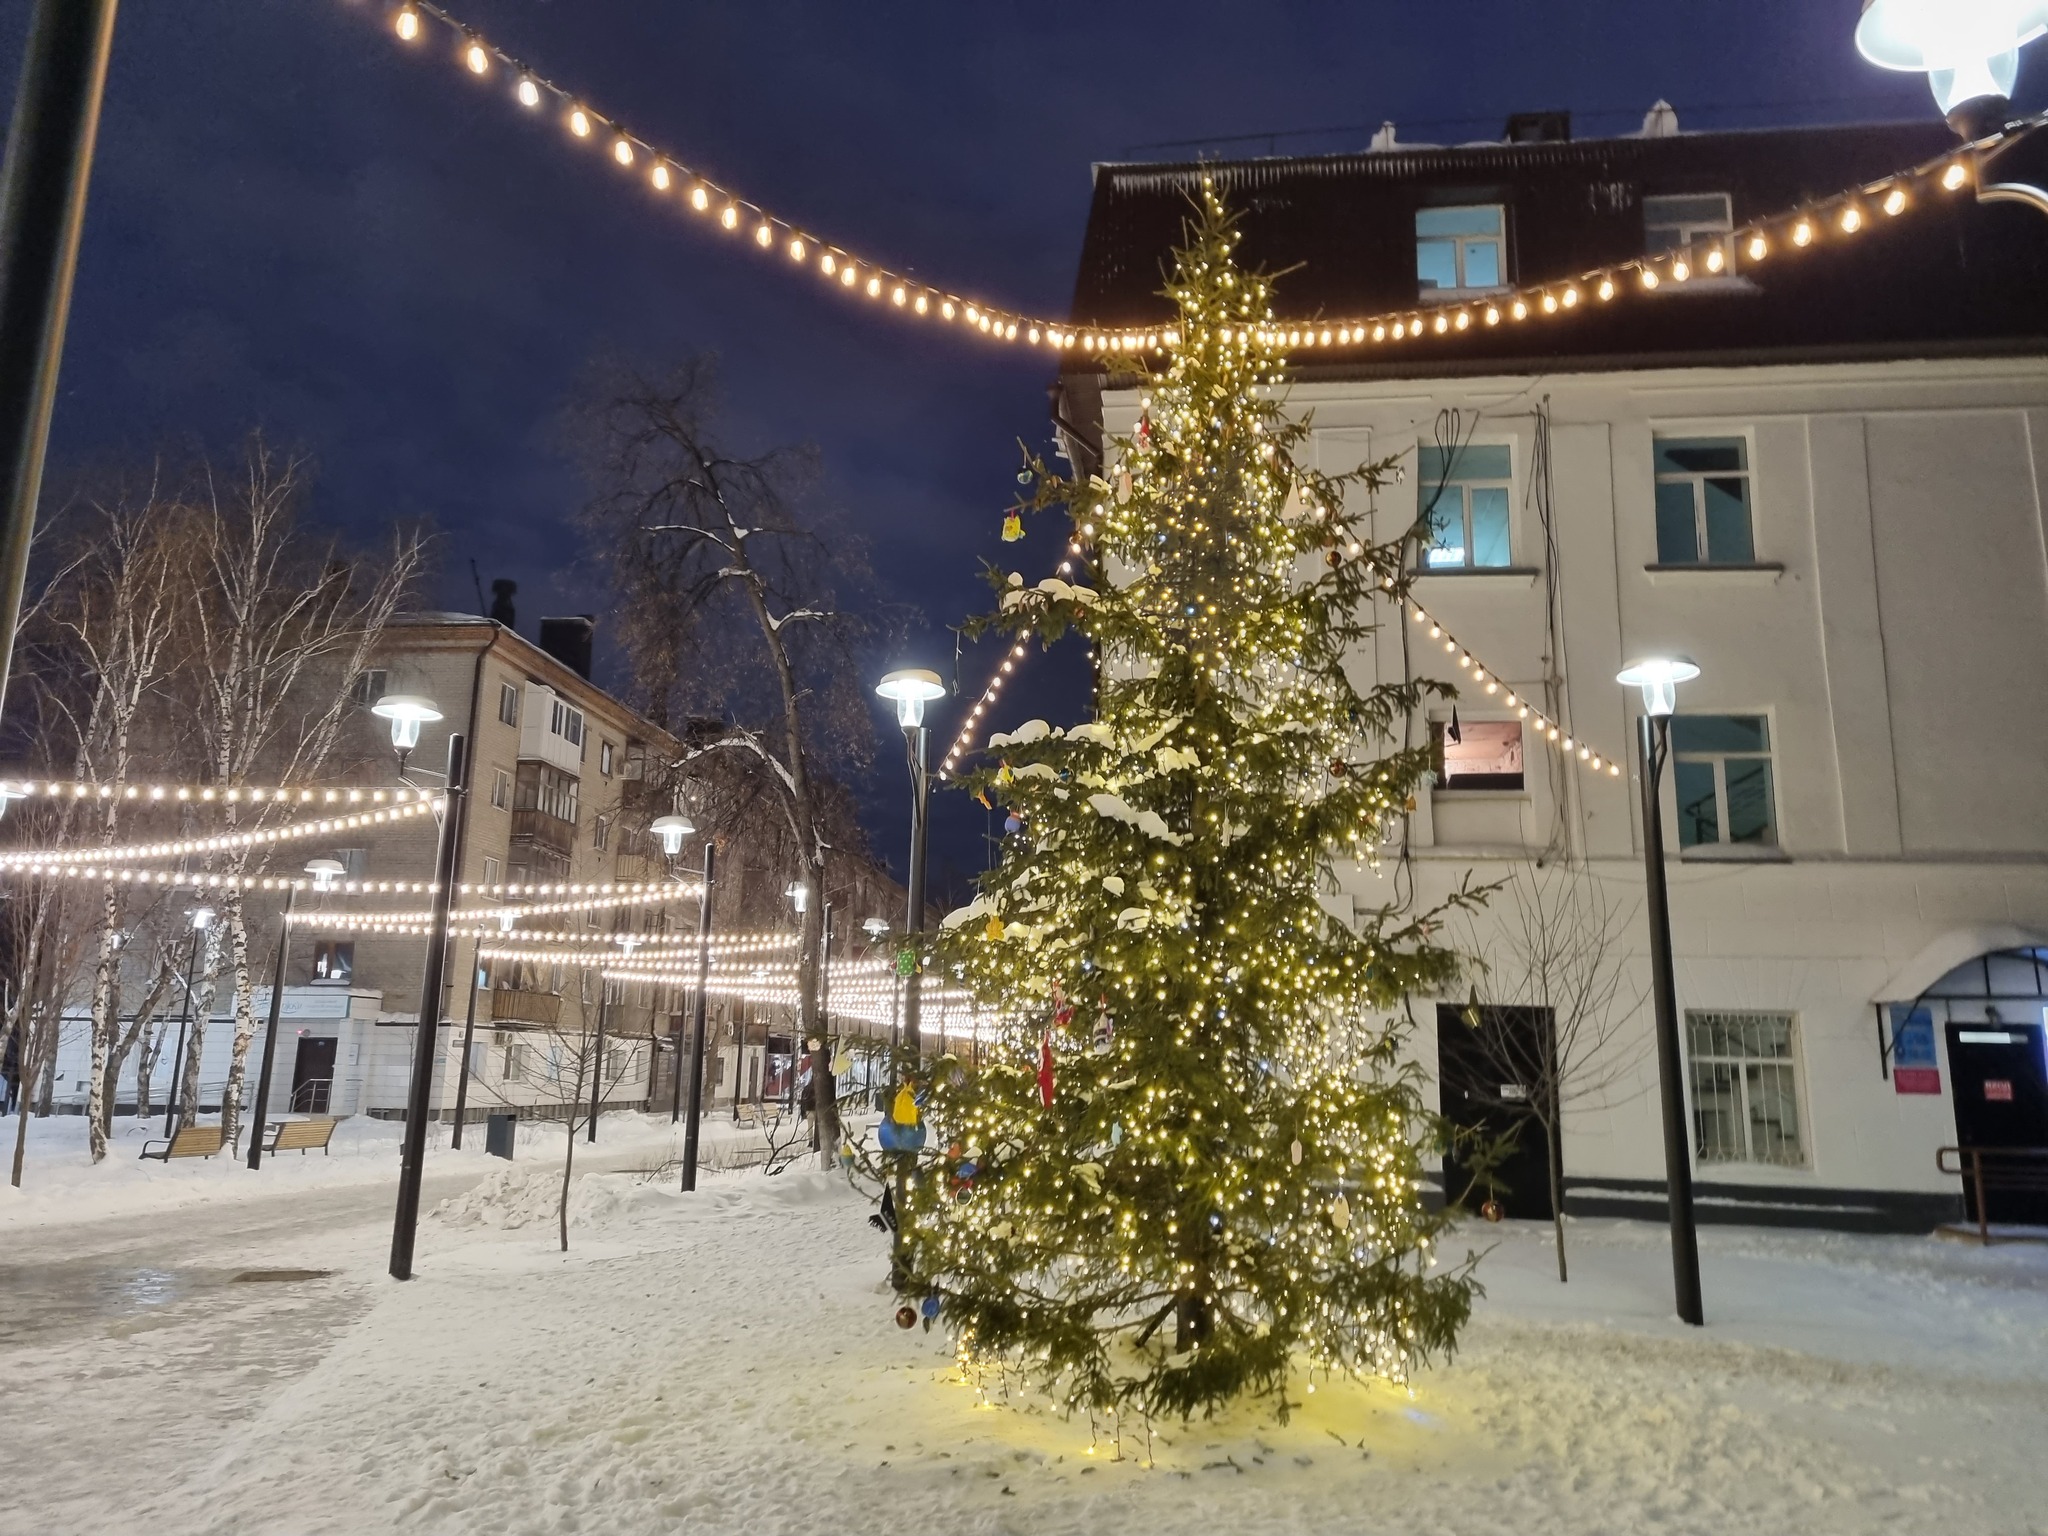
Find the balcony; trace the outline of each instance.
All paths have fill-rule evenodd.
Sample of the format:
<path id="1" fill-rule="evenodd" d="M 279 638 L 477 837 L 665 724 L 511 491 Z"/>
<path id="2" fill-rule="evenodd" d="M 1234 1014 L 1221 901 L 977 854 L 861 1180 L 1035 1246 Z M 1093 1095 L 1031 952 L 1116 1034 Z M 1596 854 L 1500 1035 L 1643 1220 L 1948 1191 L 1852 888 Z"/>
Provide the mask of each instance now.
<path id="1" fill-rule="evenodd" d="M 554 1026 L 559 1023 L 562 998 L 556 994 L 505 988 L 492 988 L 491 993 L 491 1018 L 495 1021 L 507 1021 Z"/>
<path id="2" fill-rule="evenodd" d="M 512 837 L 515 841 L 523 839 L 567 858 L 573 853 L 577 828 L 575 824 L 538 809 L 515 809 L 512 813 Z"/>

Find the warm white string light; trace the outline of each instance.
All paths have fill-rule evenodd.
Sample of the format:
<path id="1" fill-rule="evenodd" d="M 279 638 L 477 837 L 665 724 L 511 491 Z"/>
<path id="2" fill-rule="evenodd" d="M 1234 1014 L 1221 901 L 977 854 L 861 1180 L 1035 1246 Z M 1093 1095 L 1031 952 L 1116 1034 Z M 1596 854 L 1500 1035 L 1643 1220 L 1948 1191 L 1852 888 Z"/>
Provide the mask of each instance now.
<path id="1" fill-rule="evenodd" d="M 702 884 L 678 881 L 652 885 L 596 885 L 572 888 L 587 893 L 556 901 L 520 901 L 516 906 L 457 908 L 448 913 L 449 924 L 479 929 L 485 923 L 505 925 L 530 916 L 555 915 L 569 912 L 629 909 L 700 897 Z M 428 930 L 434 914 L 416 910 L 395 912 L 293 913 L 292 921 L 360 931 L 408 932 Z M 467 885 L 463 894 L 499 894 L 513 896 L 522 891 L 571 890 L 567 887 Z"/>
<path id="2" fill-rule="evenodd" d="M 226 786 L 164 783 L 144 784 L 35 778 L 0 778 L 0 797 L 8 800 L 41 798 L 95 803 L 202 805 L 281 804 L 307 806 L 399 805 L 438 798 L 441 791 L 405 787 L 295 786 Z"/>
<path id="3" fill-rule="evenodd" d="M 37 871 L 86 864 L 116 867 L 155 860 L 197 856 L 263 847 L 330 836 L 337 832 L 352 831 L 409 820 L 437 809 L 440 802 L 422 800 L 394 807 L 275 827 L 196 838 L 98 848 L 0 851 L 0 869 Z"/>
<path id="4" fill-rule="evenodd" d="M 764 254 L 818 273 L 833 286 L 903 316 L 938 320 L 998 340 L 1104 357 L 1154 355 L 1180 345 L 1173 325 L 1105 326 L 1050 320 L 973 301 L 871 262 L 732 192 L 632 133 L 426 0 L 407 0 L 392 12 L 394 34 L 405 44 L 419 44 L 429 19 L 445 30 L 454 44 L 447 56 L 473 77 L 505 76 L 522 108 L 537 110 L 552 99 L 572 136 L 609 145 L 608 159 L 624 173 L 638 176 L 645 161 L 648 185 L 660 196 L 681 186 L 681 204 Z M 1622 262 L 1547 283 L 1528 285 L 1479 301 L 1436 307 L 1411 307 L 1351 318 L 1320 318 L 1223 333 L 1222 340 L 1277 351 L 1364 347 L 1481 333 L 1504 324 L 1585 314 L 1636 292 L 1723 272 L 1729 248 L 1740 250 L 1752 266 L 1770 257 L 1783 245 L 1811 248 L 1826 228 L 1845 240 L 1874 225 L 1864 205 L 1874 202 L 1889 222 L 1914 208 L 1922 184 L 1953 194 L 1973 184 L 1976 155 L 2039 127 L 2048 117 L 2044 112 L 1909 169 L 1741 227 L 1724 240 Z"/>
<path id="5" fill-rule="evenodd" d="M 952 779 L 961 758 L 972 750 L 972 739 L 985 714 L 991 711 L 1005 684 L 1028 656 L 1028 640 L 1020 637 L 1009 646 L 996 666 L 975 705 L 971 707 L 946 753 L 938 773 L 941 782 Z M 1075 562 L 1084 555 L 1084 545 L 1078 536 L 1067 543 L 1064 557 L 1056 567 L 1056 574 L 1063 577 L 1073 574 Z"/>
<path id="6" fill-rule="evenodd" d="M 900 997 L 893 973 L 887 966 L 876 966 L 865 979 L 843 981 L 836 975 L 824 1000 L 831 1013 L 879 1024 L 891 1023 L 898 1015 Z M 968 991 L 927 981 L 919 995 L 926 1033 L 967 1033 L 979 1038 L 994 1031 L 994 1015 Z M 708 980 L 705 994 L 741 998 L 747 1002 L 795 1008 L 801 1002 L 794 981 L 763 977 L 735 976 Z M 694 985 L 695 971 L 622 964 L 601 972 L 604 980 L 665 986 Z"/>
<path id="7" fill-rule="evenodd" d="M 623 952 L 630 951 L 628 958 L 641 962 L 686 961 L 693 966 L 702 942 L 696 936 L 673 933 L 651 934 L 614 934 L 611 943 L 599 945 L 591 935 L 570 932 L 561 944 L 525 942 L 489 944 L 481 952 L 482 958 L 566 965 L 604 965 L 620 963 Z M 800 937 L 792 932 L 714 936 L 707 946 L 714 963 L 785 951 L 796 946 Z M 507 935 L 508 939 L 537 940 L 546 936 L 516 929 Z"/>
<path id="8" fill-rule="evenodd" d="M 1619 778 L 1622 771 L 1620 765 L 1573 736 L 1490 672 L 1443 624 L 1427 612 L 1411 595 L 1403 599 L 1410 621 L 1422 631 L 1422 639 L 1440 644 L 1445 655 L 1455 657 L 1458 669 L 1488 698 L 1497 699 L 1503 707 L 1514 711 L 1518 720 L 1533 722 L 1538 736 L 1558 747 L 1567 759 L 1596 774 Z M 1391 591 L 1395 585 L 1391 578 L 1383 580 L 1383 588 Z"/>

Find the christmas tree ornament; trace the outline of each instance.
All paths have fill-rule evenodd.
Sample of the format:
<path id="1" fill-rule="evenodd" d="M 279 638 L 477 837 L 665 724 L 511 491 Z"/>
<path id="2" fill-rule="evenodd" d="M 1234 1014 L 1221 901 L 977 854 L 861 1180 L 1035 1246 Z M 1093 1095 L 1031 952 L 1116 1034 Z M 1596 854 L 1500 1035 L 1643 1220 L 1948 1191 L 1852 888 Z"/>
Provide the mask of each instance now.
<path id="1" fill-rule="evenodd" d="M 1002 938 L 1005 930 L 1001 917 L 992 915 L 988 920 L 984 928 L 984 937 L 993 942 Z"/>
<path id="2" fill-rule="evenodd" d="M 1020 515 L 1014 511 L 1005 516 L 1001 535 L 1003 542 L 1015 542 L 1021 540 L 1026 536 Z"/>
<path id="3" fill-rule="evenodd" d="M 1050 1032 L 1042 1036 L 1040 1058 L 1036 1079 L 1042 1107 L 1050 1108 L 1054 1095 L 1054 1063 Z"/>
<path id="4" fill-rule="evenodd" d="M 1093 1032 L 1093 1053 L 1100 1056 L 1109 1054 L 1113 1048 L 1114 1036 L 1114 1023 L 1105 998 L 1097 1014 Z"/>
<path id="5" fill-rule="evenodd" d="M 1004 823 L 1004 831 L 1006 835 L 1013 835 L 1022 829 L 1023 822 L 1013 813 L 1006 816 Z"/>
<path id="6" fill-rule="evenodd" d="M 1028 464 L 1017 473 L 1017 483 L 1021 486 L 1029 486 L 1033 478 L 1033 471 Z"/>
<path id="7" fill-rule="evenodd" d="M 1055 984 L 1052 989 L 1052 1024 L 1055 1029 L 1064 1029 L 1071 1024 L 1074 1013 L 1073 1004 L 1059 985 Z"/>
<path id="8" fill-rule="evenodd" d="M 1498 1223 L 1504 1218 L 1504 1210 L 1496 1199 L 1490 1197 L 1481 1204 L 1481 1216 L 1490 1223 Z"/>
<path id="9" fill-rule="evenodd" d="M 1297 1138 L 1290 1143 L 1289 1152 L 1290 1163 L 1294 1166 L 1299 1167 L 1303 1161 L 1304 1151 L 1302 1142 Z"/>
<path id="10" fill-rule="evenodd" d="M 1331 1223 L 1339 1233 L 1346 1231 L 1351 1224 L 1352 1214 L 1349 1202 L 1341 1190 L 1329 1205 L 1328 1212 Z"/>
<path id="11" fill-rule="evenodd" d="M 918 1312 L 916 1308 L 908 1304 L 904 1304 L 897 1309 L 894 1315 L 896 1324 L 901 1329 L 908 1330 L 916 1326 L 918 1319 Z"/>
<path id="12" fill-rule="evenodd" d="M 1117 483 L 1117 499 L 1120 504 L 1128 503 L 1132 493 L 1133 479 L 1131 473 L 1127 468 L 1119 471 Z"/>

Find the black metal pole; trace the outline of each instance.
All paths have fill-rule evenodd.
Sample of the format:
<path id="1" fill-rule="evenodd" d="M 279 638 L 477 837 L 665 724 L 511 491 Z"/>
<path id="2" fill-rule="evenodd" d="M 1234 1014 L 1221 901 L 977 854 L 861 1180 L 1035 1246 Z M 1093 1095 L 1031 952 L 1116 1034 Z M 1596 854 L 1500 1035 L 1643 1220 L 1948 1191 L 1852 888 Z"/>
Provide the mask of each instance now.
<path id="1" fill-rule="evenodd" d="M 833 1038 L 830 1021 L 830 976 L 833 904 L 827 901 L 822 908 L 818 1033 L 815 1039 L 802 1042 L 811 1050 L 811 1108 L 814 1149 L 830 1154 L 834 1149 L 826 1143 L 827 1118 L 825 1107 L 829 1096 L 832 1107 L 830 1128 L 836 1132 L 837 1122 L 836 1084 L 830 1069 L 833 1047 Z"/>
<path id="2" fill-rule="evenodd" d="M 694 1192 L 700 1137 L 708 980 L 709 942 L 712 924 L 712 904 L 715 876 L 715 845 L 707 840 L 704 850 L 699 931 L 699 963 L 688 1069 L 688 1115 L 685 1131 L 681 1189 Z"/>
<path id="3" fill-rule="evenodd" d="M 456 883 L 461 806 L 466 784 L 466 738 L 460 732 L 449 735 L 446 801 L 441 820 L 435 868 L 435 882 L 405 1128 L 389 1273 L 398 1280 L 411 1279 L 434 1062 L 437 1054 L 449 916 Z"/>
<path id="4" fill-rule="evenodd" d="M 587 1142 L 594 1144 L 597 1138 L 597 1121 L 602 1101 L 605 1037 L 610 995 L 610 984 L 600 973 L 600 995 L 594 1051 L 594 1068 L 588 1115 Z"/>
<path id="5" fill-rule="evenodd" d="M 450 1148 L 457 1150 L 462 1148 L 467 1096 L 470 1078 L 470 1059 L 473 1046 L 477 999 L 481 969 L 480 954 L 482 939 L 480 934 L 474 942 L 470 971 L 466 1014 L 458 1077 L 458 1083 Z"/>
<path id="6" fill-rule="evenodd" d="M 30 27 L 0 183 L 0 487 L 7 499 L 0 531 L 0 698 L 4 698 L 21 607 L 116 12 L 116 0 L 39 0 Z"/>
<path id="7" fill-rule="evenodd" d="M 929 774 L 927 770 L 928 731 L 922 724 L 906 729 L 913 786 L 911 861 L 908 876 L 906 943 L 915 951 L 924 925 Z M 914 1069 L 921 1060 L 921 954 L 906 979 L 903 1015 L 905 1047 Z"/>
<path id="8" fill-rule="evenodd" d="M 1638 739 L 1648 914 L 1651 948 L 1653 998 L 1663 1124 L 1676 1309 L 1681 1321 L 1695 1326 L 1704 1324 L 1692 1187 L 1690 1136 L 1683 1082 L 1683 1059 L 1678 1025 L 1665 872 L 1659 783 L 1668 745 L 1668 717 L 1645 713 L 1640 717 Z"/>
<path id="9" fill-rule="evenodd" d="M 247 1167 L 252 1170 L 260 1169 L 264 1126 L 273 1080 L 275 1053 L 280 1024 L 282 995 L 284 989 L 290 934 L 290 924 L 298 889 L 294 886 L 288 887 L 281 919 L 273 984 L 251 1128 L 251 1144 L 247 1157 Z"/>
<path id="10" fill-rule="evenodd" d="M 173 1076 L 166 1104 L 164 1136 L 171 1136 L 178 1112 L 183 1072 L 182 1067 L 187 1029 L 190 1022 L 194 973 L 201 930 L 194 928 L 188 951 L 188 962 L 185 979 L 184 995 L 173 1063 Z"/>

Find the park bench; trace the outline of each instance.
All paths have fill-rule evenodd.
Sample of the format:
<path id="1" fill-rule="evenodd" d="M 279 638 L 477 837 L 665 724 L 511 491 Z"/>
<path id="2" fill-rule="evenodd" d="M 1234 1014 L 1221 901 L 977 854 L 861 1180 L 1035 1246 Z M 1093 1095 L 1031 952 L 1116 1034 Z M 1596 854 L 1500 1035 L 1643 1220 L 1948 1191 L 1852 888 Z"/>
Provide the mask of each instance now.
<path id="1" fill-rule="evenodd" d="M 336 1117 L 272 1122 L 269 1127 L 269 1140 L 264 1151 L 273 1154 L 283 1150 L 299 1150 L 302 1154 L 316 1147 L 328 1156 L 331 1139 L 338 1122 Z"/>
<path id="2" fill-rule="evenodd" d="M 171 1138 L 148 1141 L 138 1156 L 142 1159 L 169 1160 L 173 1158 L 196 1157 L 209 1158 L 222 1150 L 225 1140 L 222 1128 L 218 1126 L 194 1126 L 180 1126 Z"/>

